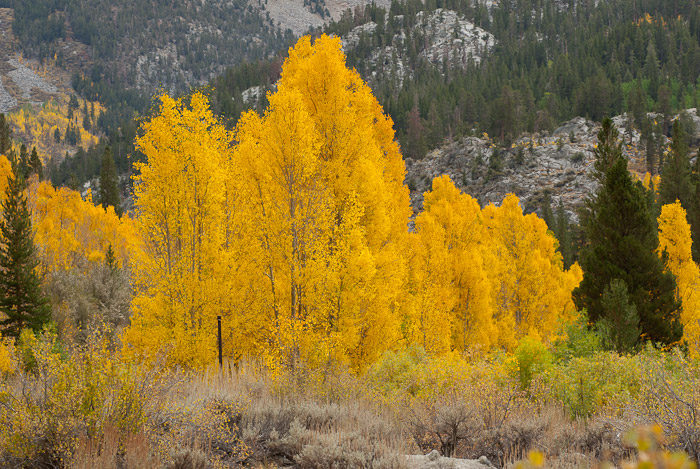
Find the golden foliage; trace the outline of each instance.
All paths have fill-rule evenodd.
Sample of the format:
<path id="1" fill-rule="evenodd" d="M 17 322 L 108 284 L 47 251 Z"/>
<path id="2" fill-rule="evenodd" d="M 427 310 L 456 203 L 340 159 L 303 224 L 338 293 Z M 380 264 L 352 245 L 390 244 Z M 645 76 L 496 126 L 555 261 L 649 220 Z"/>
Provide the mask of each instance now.
<path id="1" fill-rule="evenodd" d="M 131 219 L 127 216 L 119 218 L 111 206 L 105 209 L 98 205 L 94 205 L 89 194 L 84 200 L 79 193 L 65 187 L 56 189 L 47 181 L 39 182 L 35 175 L 28 180 L 27 198 L 35 234 L 34 241 L 36 245 L 41 274 L 62 270 L 67 270 L 76 266 L 78 258 L 94 262 L 104 262 L 107 249 L 111 245 L 119 264 L 125 263 L 130 256 L 139 249 L 139 242 Z M 13 177 L 11 165 L 5 155 L 0 155 L 0 201 L 4 200 L 8 177 Z"/>
<path id="2" fill-rule="evenodd" d="M 212 115 L 205 97 L 195 93 L 189 105 L 163 95 L 160 113 L 144 126 L 144 135 L 137 143 L 148 159 L 135 183 L 140 232 L 148 245 L 136 265 L 137 292 L 134 301 L 134 319 L 124 338 L 140 354 L 170 343 L 174 362 L 200 367 L 214 360 L 213 330 L 217 314 L 222 314 L 227 342 L 236 344 L 236 355 L 263 354 L 271 366 L 293 365 L 301 360 L 316 365 L 342 362 L 361 369 L 398 341 L 399 307 L 404 295 L 406 225 L 410 211 L 402 161 L 390 121 L 357 73 L 346 68 L 339 40 L 324 36 L 312 46 L 310 38 L 301 38 L 285 64 L 277 93 L 269 96 L 270 105 L 262 117 L 252 112 L 243 115 L 236 129 L 234 152 L 228 150 L 231 138 Z"/>
<path id="3" fill-rule="evenodd" d="M 561 322 L 569 320 L 573 312 L 570 292 L 582 279 L 578 265 L 564 272 L 555 241 L 540 218 L 523 214 L 516 197 L 508 196 L 500 207 L 480 208 L 476 200 L 459 192 L 447 177 L 438 178 L 425 198 L 425 210 L 416 220 L 417 233 L 406 232 L 410 209 L 407 189 L 403 183 L 405 170 L 390 121 L 357 73 L 347 68 L 339 39 L 323 36 L 312 43 L 309 37 L 300 39 L 283 66 L 282 77 L 263 116 L 251 111 L 243 115 L 231 136 L 214 117 L 204 96 L 196 92 L 188 102 L 162 95 L 159 113 L 145 124 L 137 144 L 147 158 L 134 182 L 139 234 L 146 247 L 135 254 L 135 294 L 132 324 L 124 335 L 129 353 L 145 357 L 166 346 L 173 362 L 201 368 L 214 360 L 216 315 L 222 315 L 225 352 L 238 358 L 248 355 L 262 356 L 271 369 L 304 363 L 312 367 L 346 366 L 361 371 L 376 361 L 385 350 L 415 343 L 436 354 L 477 346 L 513 348 L 521 337 L 531 335 L 550 341 Z"/>
<path id="4" fill-rule="evenodd" d="M 67 188 L 54 189 L 48 181 L 38 182 L 35 177 L 30 180 L 28 191 L 28 202 L 32 215 L 32 221 L 35 232 L 35 241 L 42 274 L 59 270 L 67 270 L 77 266 L 77 259 L 86 259 L 91 262 L 104 262 L 106 252 L 111 244 L 119 264 L 123 264 L 133 253 L 138 251 L 139 245 L 132 220 L 127 216 L 119 218 L 111 206 L 106 209 L 92 203 L 89 197 L 84 201 L 79 193 Z"/>
<path id="5" fill-rule="evenodd" d="M 0 334 L 0 376 L 7 373 L 11 373 L 15 370 L 16 366 L 16 362 L 13 354 L 14 348 L 12 344 L 6 339 L 4 339 Z"/>
<path id="6" fill-rule="evenodd" d="M 550 341 L 563 321 L 572 320 L 575 309 L 570 294 L 582 279 L 582 273 L 577 264 L 567 271 L 563 269 L 561 255 L 556 250 L 557 242 L 547 230 L 545 222 L 533 214 L 523 215 L 517 197 L 510 195 L 506 197 L 500 207 L 490 205 L 481 210 L 477 202 L 468 195 L 460 193 L 447 175 L 433 180 L 433 191 L 425 194 L 424 212 L 416 218 L 417 234 L 412 264 L 413 308 L 409 315 L 411 341 L 421 343 L 428 351 L 439 352 L 452 349 L 465 350 L 476 345 L 488 347 L 500 346 L 512 349 L 523 336 L 531 335 Z"/>
<path id="7" fill-rule="evenodd" d="M 136 142 L 148 159 L 148 163 L 138 165 L 139 175 L 135 177 L 135 195 L 138 214 L 137 225 L 145 249 L 134 253 L 135 277 L 132 326 L 125 332 L 124 339 L 137 354 L 155 353 L 165 344 L 173 346 L 172 359 L 193 367 L 207 364 L 214 360 L 216 316 L 226 304 L 225 297 L 235 290 L 228 279 L 230 273 L 235 275 L 234 259 L 226 254 L 225 246 L 234 236 L 237 218 L 228 210 L 228 203 L 236 204 L 236 199 L 227 199 L 226 180 L 229 163 L 228 133 L 214 118 L 203 95 L 195 93 L 189 106 L 162 95 L 160 114 L 144 125 L 144 135 Z"/>
<path id="8" fill-rule="evenodd" d="M 80 134 L 80 141 L 79 146 L 86 150 L 89 146 L 98 144 L 98 137 L 90 131 L 83 128 L 84 108 L 89 107 L 94 109 L 95 120 L 105 110 L 99 103 L 82 100 L 78 109 L 73 111 L 73 116 L 69 118 L 69 104 L 70 99 L 68 95 L 60 95 L 39 106 L 25 105 L 7 114 L 7 120 L 15 137 L 20 139 L 30 149 L 36 147 L 39 155 L 46 161 L 47 155 L 56 154 L 62 155 L 69 148 L 62 145 L 58 148 L 54 138 L 54 133 L 57 129 L 63 138 L 69 125 L 74 126 Z M 93 128 L 97 123 L 93 122 Z"/>
<path id="9" fill-rule="evenodd" d="M 674 203 L 664 205 L 658 218 L 659 232 L 659 244 L 658 251 L 660 256 L 666 254 L 666 268 L 675 275 L 677 284 L 676 297 L 682 302 L 681 321 L 684 329 L 683 340 L 687 342 L 691 353 L 696 357 L 700 351 L 700 270 L 692 258 L 691 247 L 692 243 L 690 227 L 687 222 L 686 213 L 678 200 Z"/>

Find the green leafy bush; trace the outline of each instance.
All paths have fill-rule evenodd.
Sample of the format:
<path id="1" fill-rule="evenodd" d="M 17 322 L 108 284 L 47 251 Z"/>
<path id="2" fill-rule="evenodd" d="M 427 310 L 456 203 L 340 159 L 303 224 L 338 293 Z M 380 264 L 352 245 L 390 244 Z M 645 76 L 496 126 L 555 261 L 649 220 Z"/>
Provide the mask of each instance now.
<path id="1" fill-rule="evenodd" d="M 513 371 L 518 378 L 522 389 L 530 388 L 530 384 L 534 376 L 542 373 L 551 367 L 553 360 L 553 355 L 543 343 L 539 339 L 527 336 L 523 338 L 514 351 Z"/>
<path id="2" fill-rule="evenodd" d="M 595 413 L 604 411 L 614 414 L 620 414 L 623 410 L 638 394 L 640 385 L 640 376 L 639 361 L 632 356 L 623 356 L 610 352 L 598 352 L 591 355 L 573 358 L 566 362 L 550 368 L 541 376 L 536 385 L 539 395 L 546 400 L 555 400 L 561 402 L 573 417 L 589 417 Z"/>

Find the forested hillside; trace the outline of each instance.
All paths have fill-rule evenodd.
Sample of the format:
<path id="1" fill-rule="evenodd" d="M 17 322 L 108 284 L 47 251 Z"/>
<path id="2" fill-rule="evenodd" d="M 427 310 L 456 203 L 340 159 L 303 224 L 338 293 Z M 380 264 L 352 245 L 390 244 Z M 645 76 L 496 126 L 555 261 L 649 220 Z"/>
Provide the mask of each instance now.
<path id="1" fill-rule="evenodd" d="M 659 134 L 669 134 L 668 118 L 656 123 L 643 119 L 646 111 L 657 112 L 665 116 L 676 110 L 695 107 L 698 100 L 697 71 L 700 66 L 700 8 L 694 1 L 680 0 L 676 2 L 617 0 L 609 2 L 544 1 L 504 1 L 488 7 L 486 3 L 466 1 L 394 2 L 389 10 L 370 6 L 355 11 L 327 27 L 325 31 L 355 39 L 348 44 L 348 61 L 373 87 L 378 98 L 393 119 L 406 156 L 419 157 L 451 138 L 487 132 L 507 144 L 523 132 L 551 131 L 563 122 L 579 115 L 599 121 L 604 116 L 631 112 L 638 128 L 644 130 L 644 139 L 653 143 Z M 455 28 L 455 16 L 495 37 L 495 45 L 482 63 L 480 59 L 488 49 L 475 50 L 470 61 L 459 51 L 469 39 L 464 23 Z M 231 71 L 229 80 L 216 80 L 217 93 L 242 91 L 236 72 Z M 273 83 L 276 78 L 263 72 L 268 66 L 261 66 L 256 79 L 263 85 Z M 437 39 L 442 39 L 440 49 L 424 53 Z"/>
<path id="2" fill-rule="evenodd" d="M 15 11 L 14 29 L 24 50 L 43 59 L 54 59 L 60 63 L 70 60 L 64 46 L 67 42 L 76 41 L 89 47 L 90 61 L 76 65 L 97 84 L 103 80 L 110 84 L 133 86 L 152 92 L 160 88 L 172 91 L 181 91 L 210 79 L 226 67 L 239 62 L 263 57 L 284 47 L 291 39 L 245 1 L 214 2 L 157 0 L 110 2 L 106 1 L 86 2 L 71 0 L 10 1 Z"/>

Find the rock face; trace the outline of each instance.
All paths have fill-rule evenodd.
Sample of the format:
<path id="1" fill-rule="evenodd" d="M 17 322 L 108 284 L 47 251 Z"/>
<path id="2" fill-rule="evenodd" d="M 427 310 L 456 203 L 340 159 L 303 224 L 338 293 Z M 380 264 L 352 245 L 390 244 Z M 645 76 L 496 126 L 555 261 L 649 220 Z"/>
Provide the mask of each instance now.
<path id="1" fill-rule="evenodd" d="M 373 50 L 368 60 L 372 75 L 368 81 L 392 79 L 397 80 L 399 85 L 406 79 L 410 79 L 411 73 L 404 45 L 407 38 L 416 36 L 425 37 L 418 54 L 433 64 L 440 66 L 447 61 L 451 67 L 465 67 L 471 61 L 479 63 L 496 44 L 496 39 L 492 34 L 480 28 L 451 10 L 438 9 L 429 14 L 423 11 L 417 13 L 414 25 L 410 27 L 405 24 L 402 17 L 396 15 L 393 19 L 401 25 L 391 40 L 384 48 Z M 355 28 L 343 38 L 344 49 L 348 50 L 358 47 L 363 37 L 368 40 L 377 28 L 377 23 L 369 22 Z M 389 21 L 388 16 L 384 28 L 385 30 Z"/>
<path id="2" fill-rule="evenodd" d="M 471 137 L 447 144 L 430 152 L 421 160 L 406 159 L 407 175 L 406 180 L 410 190 L 412 206 L 417 213 L 422 209 L 423 193 L 431 189 L 432 179 L 446 173 L 460 189 L 476 198 L 483 205 L 490 203 L 499 204 L 509 192 L 518 196 L 525 211 L 536 211 L 540 209 L 545 193 L 549 192 L 554 208 L 561 202 L 572 220 L 577 221 L 577 209 L 589 195 L 596 190 L 597 184 L 591 175 L 594 161 L 594 150 L 600 125 L 579 117 L 564 124 L 549 134 L 538 134 L 522 137 L 506 149 L 499 148 L 485 135 L 479 138 Z M 629 170 L 642 179 L 646 170 L 643 147 L 638 131 L 626 128 L 629 121 L 626 116 L 618 116 L 613 119 L 624 141 L 623 150 L 629 161 Z M 687 109 L 687 113 L 695 124 L 694 141 L 700 140 L 700 120 L 695 109 Z M 664 146 L 668 145 L 668 139 L 664 137 Z"/>
<path id="3" fill-rule="evenodd" d="M 9 75 L 22 92 L 22 97 L 30 99 L 32 90 L 35 88 L 46 93 L 53 94 L 58 93 L 58 88 L 52 84 L 49 83 L 30 69 L 14 58 L 13 58 L 8 61 L 9 66 L 16 67 L 7 74 Z"/>
<path id="4" fill-rule="evenodd" d="M 417 20 L 429 41 L 429 45 L 420 54 L 434 64 L 441 64 L 447 60 L 451 66 L 458 66 L 465 67 L 470 59 L 479 64 L 484 55 L 496 45 L 496 38 L 490 33 L 459 16 L 456 12 L 451 10 L 437 9 L 432 14 L 426 15 L 424 11 L 417 14 Z"/>
<path id="5" fill-rule="evenodd" d="M 261 7 L 281 29 L 291 29 L 294 34 L 298 36 L 303 34 L 311 28 L 319 27 L 331 19 L 338 20 L 344 11 L 368 4 L 372 0 L 325 0 L 318 2 L 320 6 L 327 10 L 330 16 L 322 16 L 312 8 L 311 2 L 300 0 L 268 0 L 264 2 L 255 0 L 250 3 Z M 374 0 L 375 5 L 389 9 L 392 0 Z"/>
<path id="6" fill-rule="evenodd" d="M 526 211 L 537 210 L 547 190 L 555 207 L 561 200 L 567 210 L 575 218 L 575 208 L 586 196 L 595 190 L 597 184 L 589 174 L 594 160 L 593 149 L 597 128 L 594 123 L 581 119 L 575 119 L 548 136 L 537 135 L 518 139 L 506 150 L 498 148 L 490 139 L 471 137 L 449 144 L 431 152 L 422 160 L 407 160 L 407 182 L 411 192 L 411 200 L 415 211 L 422 210 L 423 192 L 431 189 L 432 179 L 446 173 L 460 189 L 476 198 L 481 204 L 498 203 L 509 193 L 517 195 Z M 566 128 L 566 138 L 562 134 Z"/>

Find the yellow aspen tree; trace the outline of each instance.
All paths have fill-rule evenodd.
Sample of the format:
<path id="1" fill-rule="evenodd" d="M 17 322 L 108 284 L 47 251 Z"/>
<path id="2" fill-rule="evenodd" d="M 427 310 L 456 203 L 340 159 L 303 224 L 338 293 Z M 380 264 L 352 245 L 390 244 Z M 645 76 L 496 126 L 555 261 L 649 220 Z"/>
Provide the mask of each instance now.
<path id="1" fill-rule="evenodd" d="M 5 155 L 0 155 L 0 198 L 4 201 L 5 193 L 8 183 L 8 178 L 13 176 L 12 168 L 9 161 Z"/>
<path id="2" fill-rule="evenodd" d="M 364 319 L 353 361 L 368 363 L 378 358 L 378 354 L 398 339 L 399 310 L 405 297 L 406 268 L 404 252 L 408 218 L 411 212 L 407 188 L 403 183 L 405 176 L 405 166 L 394 137 L 393 124 L 356 71 L 347 68 L 339 39 L 323 35 L 312 44 L 309 37 L 301 38 L 293 49 L 283 69 L 278 92 L 283 93 L 288 89 L 296 89 L 301 93 L 318 132 L 322 137 L 321 156 L 324 161 L 325 176 L 337 211 L 349 206 L 347 197 L 355 197 L 362 210 L 360 225 L 364 230 L 365 241 L 374 258 L 376 269 L 372 302 L 362 308 L 373 314 Z"/>
<path id="3" fill-rule="evenodd" d="M 227 281 L 219 277 L 222 248 L 225 244 L 227 226 L 225 187 L 229 134 L 217 121 L 209 108 L 207 98 L 200 93 L 195 93 L 188 103 L 162 95 L 159 113 L 143 125 L 144 135 L 137 139 L 137 145 L 147 158 L 145 163 L 135 165 L 140 174 L 134 177 L 135 206 L 138 218 L 138 230 L 144 245 L 134 258 L 134 276 L 135 290 L 131 325 L 124 333 L 125 350 L 145 356 L 167 348 L 173 361 L 191 367 L 203 366 L 214 361 L 216 352 L 216 317 L 221 311 L 222 296 L 227 294 Z"/>
<path id="4" fill-rule="evenodd" d="M 686 212 L 678 200 L 674 203 L 664 205 L 658 218 L 659 234 L 659 243 L 658 252 L 660 256 L 666 255 L 666 268 L 673 273 L 676 278 L 676 298 L 682 302 L 681 313 L 681 322 L 683 326 L 683 339 L 688 343 L 691 353 L 697 356 L 700 351 L 700 270 L 693 260 L 691 251 L 692 243 L 690 227 L 687 221 Z"/>
<path id="5" fill-rule="evenodd" d="M 483 209 L 482 213 L 489 238 L 497 261 L 490 266 L 497 282 L 495 291 L 496 318 L 501 336 L 501 345 L 511 349 L 522 336 L 533 335 L 548 341 L 556 331 L 560 322 L 570 320 L 575 310 L 571 296 L 572 291 L 582 280 L 582 271 L 575 263 L 567 272 L 563 268 L 561 254 L 556 251 L 557 243 L 555 238 L 548 233 L 546 223 L 534 214 L 523 215 L 518 198 L 510 193 L 499 207 L 489 205 Z"/>
<path id="6" fill-rule="evenodd" d="M 310 37 L 301 38 L 284 64 L 277 92 L 269 97 L 270 105 L 262 117 L 250 112 L 242 117 L 237 127 L 234 160 L 240 170 L 254 232 L 253 237 L 260 252 L 257 277 L 254 282 L 262 293 L 260 315 L 265 318 L 267 337 L 259 344 L 268 351 L 271 360 L 281 364 L 295 364 L 299 359 L 314 364 L 347 363 L 355 369 L 362 369 L 399 340 L 399 311 L 405 299 L 407 223 L 410 210 L 407 188 L 403 184 L 405 169 L 393 133 L 392 124 L 357 73 L 347 68 L 339 39 L 323 35 L 312 44 Z"/>
<path id="7" fill-rule="evenodd" d="M 242 118 L 237 128 L 237 158 L 244 170 L 244 178 L 248 186 L 247 197 L 261 247 L 262 256 L 258 264 L 265 281 L 259 283 L 265 294 L 270 343 L 264 344 L 276 360 L 288 360 L 285 365 L 293 366 L 299 361 L 302 352 L 310 349 L 313 338 L 311 326 L 318 308 L 314 296 L 320 272 L 310 270 L 311 258 L 320 251 L 331 228 L 331 214 L 328 197 L 320 175 L 322 161 L 319 156 L 320 140 L 298 92 L 271 94 L 269 108 L 262 119 L 252 112 Z"/>
<path id="8" fill-rule="evenodd" d="M 470 196 L 459 191 L 447 175 L 433 179 L 432 191 L 424 193 L 424 210 L 416 219 L 417 234 L 420 241 L 414 255 L 412 266 L 414 292 L 418 293 L 419 299 L 431 290 L 422 285 L 421 276 L 430 278 L 439 273 L 439 286 L 432 289 L 442 291 L 443 301 L 428 303 L 434 308 L 441 308 L 435 319 L 447 330 L 438 330 L 444 337 L 451 337 L 450 349 L 464 350 L 474 346 L 490 346 L 496 343 L 497 330 L 493 321 L 493 308 L 491 296 L 492 282 L 485 272 L 483 258 L 489 254 L 485 245 L 485 232 L 478 203 Z M 433 264 L 426 262 L 425 252 L 432 253 Z M 444 319 L 445 313 L 450 318 Z"/>
<path id="9" fill-rule="evenodd" d="M 94 205 L 89 197 L 85 201 L 79 193 L 67 188 L 55 189 L 48 181 L 39 182 L 34 175 L 29 181 L 28 192 L 28 203 L 32 216 L 32 223 L 36 231 L 35 242 L 42 275 L 57 271 L 75 268 L 79 260 L 83 259 L 94 262 L 103 262 L 107 249 L 111 246 L 118 262 L 123 265 L 139 245 L 138 237 L 133 222 L 128 216 L 118 217 L 111 206 L 106 209 Z"/>
<path id="10" fill-rule="evenodd" d="M 422 221 L 417 235 L 412 237 L 412 254 L 410 275 L 411 295 L 412 299 L 405 327 L 409 342 L 420 345 L 430 354 L 441 354 L 451 350 L 451 335 L 454 319 L 453 312 L 457 299 L 452 283 L 453 275 L 449 249 L 446 245 L 445 234 L 439 225 L 432 220 L 428 219 Z"/>

